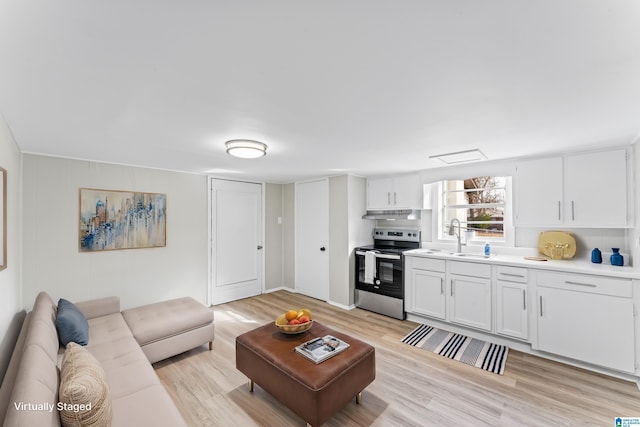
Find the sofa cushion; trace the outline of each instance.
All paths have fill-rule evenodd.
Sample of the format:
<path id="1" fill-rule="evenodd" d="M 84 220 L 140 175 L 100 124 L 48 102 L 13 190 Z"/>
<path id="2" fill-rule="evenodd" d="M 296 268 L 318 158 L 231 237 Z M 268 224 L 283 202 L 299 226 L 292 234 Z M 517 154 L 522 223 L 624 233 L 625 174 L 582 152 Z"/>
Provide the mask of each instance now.
<path id="1" fill-rule="evenodd" d="M 83 345 L 87 345 L 89 337 L 89 328 L 87 320 L 80 310 L 72 303 L 64 299 L 60 299 L 58 303 L 58 308 L 56 320 L 56 326 L 61 344 L 66 347 L 69 342 L 74 342 Z"/>
<path id="2" fill-rule="evenodd" d="M 114 415 L 113 420 L 113 426 L 142 426 L 165 427 L 186 427 L 186 424 L 175 404 L 163 386 L 159 384 L 151 386 L 121 398 L 115 398 L 113 401 Z"/>
<path id="3" fill-rule="evenodd" d="M 111 425 L 112 417 L 112 403 L 104 371 L 94 356 L 83 347 L 71 341 L 67 346 L 63 357 L 60 374 L 59 407 L 62 426 L 74 426 L 107 427 Z"/>
<path id="4" fill-rule="evenodd" d="M 46 352 L 41 346 L 32 345 L 25 348 L 10 398 L 3 426 L 60 426 L 60 421 L 56 407 L 58 400 L 58 382 L 59 378 L 57 367 Z"/>
<path id="5" fill-rule="evenodd" d="M 41 346 L 54 363 L 57 361 L 57 355 L 60 345 L 55 324 L 57 307 L 55 303 L 47 294 L 41 291 L 36 298 L 31 315 L 31 319 L 24 346 L 27 347 L 33 345 Z"/>
<path id="6" fill-rule="evenodd" d="M 116 340 L 123 338 L 133 338 L 133 335 L 123 318 L 122 314 L 119 311 L 118 313 L 91 319 L 88 319 L 89 329 L 89 342 L 88 347 L 90 348 L 97 345 L 108 344 Z"/>
<path id="7" fill-rule="evenodd" d="M 185 297 L 124 310 L 122 314 L 128 326 L 131 330 L 137 342 L 142 346 L 196 329 L 213 323 L 213 311 L 191 297 Z"/>
<path id="8" fill-rule="evenodd" d="M 103 368 L 105 372 L 111 396 L 114 401 L 119 398 L 136 392 L 152 385 L 161 385 L 158 377 L 134 338 L 130 336 L 131 337 L 114 340 L 110 343 L 105 343 L 97 345 L 91 344 L 85 348 L 93 354 Z"/>

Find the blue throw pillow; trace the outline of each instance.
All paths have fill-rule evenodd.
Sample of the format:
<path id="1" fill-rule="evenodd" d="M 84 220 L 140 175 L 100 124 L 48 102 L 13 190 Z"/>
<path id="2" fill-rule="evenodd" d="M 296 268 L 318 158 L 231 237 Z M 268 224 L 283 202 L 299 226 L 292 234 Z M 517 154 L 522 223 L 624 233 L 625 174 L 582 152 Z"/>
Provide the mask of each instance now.
<path id="1" fill-rule="evenodd" d="M 56 326 L 60 342 L 65 347 L 70 342 L 74 342 L 81 345 L 87 346 L 89 337 L 89 328 L 87 320 L 80 310 L 74 304 L 69 301 L 61 298 L 58 302 L 58 306 L 56 320 Z"/>

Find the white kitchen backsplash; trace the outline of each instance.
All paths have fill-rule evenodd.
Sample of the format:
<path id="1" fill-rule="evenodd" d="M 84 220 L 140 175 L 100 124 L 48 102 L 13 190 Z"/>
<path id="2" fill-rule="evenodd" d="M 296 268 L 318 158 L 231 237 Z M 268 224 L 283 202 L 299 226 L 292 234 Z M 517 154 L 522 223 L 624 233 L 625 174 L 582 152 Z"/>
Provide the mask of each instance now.
<path id="1" fill-rule="evenodd" d="M 624 266 L 632 266 L 632 253 L 630 240 L 627 236 L 627 229 L 571 229 L 563 228 L 560 230 L 569 232 L 573 234 L 576 240 L 576 259 L 587 260 L 591 260 L 591 252 L 595 247 L 599 248 L 602 253 L 603 263 L 609 264 L 609 258 L 612 252 L 611 248 L 620 248 L 620 252 L 624 257 Z M 537 247 L 538 238 L 541 232 L 548 229 L 520 228 L 516 228 L 516 247 Z"/>
<path id="2" fill-rule="evenodd" d="M 620 253 L 624 256 L 624 266 L 634 266 L 633 262 L 634 254 L 631 231 L 624 229 L 573 229 L 561 228 L 562 231 L 567 231 L 573 234 L 576 240 L 576 260 L 590 261 L 593 248 L 599 248 L 602 253 L 603 263 L 610 264 L 609 259 L 613 248 L 620 248 Z M 492 247 L 492 252 L 508 255 L 531 256 L 538 255 L 537 246 L 540 233 L 552 229 L 528 228 L 515 228 L 515 247 L 507 247 L 496 245 Z M 428 247 L 444 249 L 453 247 L 453 243 L 432 243 L 431 222 L 423 218 L 420 222 L 422 233 L 422 247 Z M 466 252 L 482 252 L 483 241 L 475 241 L 462 250 Z"/>

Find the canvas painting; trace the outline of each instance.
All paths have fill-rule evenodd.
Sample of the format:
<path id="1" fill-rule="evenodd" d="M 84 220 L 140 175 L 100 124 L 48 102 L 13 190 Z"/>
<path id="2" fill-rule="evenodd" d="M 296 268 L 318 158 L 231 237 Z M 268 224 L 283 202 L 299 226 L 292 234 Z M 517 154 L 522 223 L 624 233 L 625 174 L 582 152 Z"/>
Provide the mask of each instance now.
<path id="1" fill-rule="evenodd" d="M 166 194 L 80 188 L 79 248 L 81 252 L 127 249 L 161 247 L 166 246 Z"/>

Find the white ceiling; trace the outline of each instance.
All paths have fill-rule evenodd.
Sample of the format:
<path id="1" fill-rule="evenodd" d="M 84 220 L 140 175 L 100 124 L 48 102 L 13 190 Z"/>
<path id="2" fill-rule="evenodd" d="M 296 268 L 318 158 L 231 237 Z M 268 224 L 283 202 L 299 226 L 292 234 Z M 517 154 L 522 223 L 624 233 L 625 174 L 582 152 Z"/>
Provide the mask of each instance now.
<path id="1" fill-rule="evenodd" d="M 367 176 L 442 166 L 428 156 L 479 148 L 490 160 L 634 142 L 640 132 L 640 0 L 322 0 L 190 0 L 186 1 L 132 0 L 0 0 L 0 110 L 22 151 L 193 172 L 279 182 L 347 172 Z M 267 157 L 250 160 L 233 159 L 224 152 L 224 141 L 237 138 L 257 139 L 269 145 Z"/>

